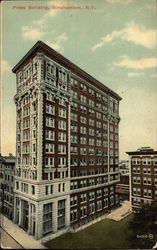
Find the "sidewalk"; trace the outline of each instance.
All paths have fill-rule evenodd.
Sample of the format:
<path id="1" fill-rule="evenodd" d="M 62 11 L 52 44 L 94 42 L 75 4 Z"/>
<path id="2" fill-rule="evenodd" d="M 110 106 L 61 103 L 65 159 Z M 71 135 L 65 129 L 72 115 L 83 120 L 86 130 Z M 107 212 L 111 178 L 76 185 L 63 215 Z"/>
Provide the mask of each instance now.
<path id="1" fill-rule="evenodd" d="M 116 209 L 105 217 L 111 219 L 118 221 L 122 219 L 128 215 L 132 212 L 131 209 L 130 205 L 130 201 L 124 201 L 122 204 L 122 206 Z"/>
<path id="2" fill-rule="evenodd" d="M 7 218 L 1 214 L 0 213 L 1 219 L 1 227 L 12 237 L 25 249 L 46 249 L 46 247 L 41 244 L 40 241 L 36 240 L 31 236 L 26 233 L 25 231 L 20 228 L 15 224 Z M 13 247 L 11 246 L 10 246 L 11 248 Z"/>

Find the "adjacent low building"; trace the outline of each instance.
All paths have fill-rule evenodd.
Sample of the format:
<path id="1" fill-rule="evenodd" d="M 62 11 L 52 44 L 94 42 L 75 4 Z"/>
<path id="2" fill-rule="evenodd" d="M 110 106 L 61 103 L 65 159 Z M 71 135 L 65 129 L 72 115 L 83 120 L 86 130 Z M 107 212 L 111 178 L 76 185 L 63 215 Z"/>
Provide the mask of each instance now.
<path id="1" fill-rule="evenodd" d="M 121 174 L 125 174 L 129 173 L 129 161 L 127 160 L 121 160 L 119 163 L 119 170 Z"/>
<path id="2" fill-rule="evenodd" d="M 124 200 L 128 200 L 129 202 L 130 196 L 130 191 L 129 182 L 130 178 L 129 173 L 126 173 L 122 174 L 121 172 L 120 177 L 120 182 L 116 184 L 116 192 L 118 195 L 121 202 L 126 201 Z"/>
<path id="3" fill-rule="evenodd" d="M 15 157 L 10 154 L 9 156 L 0 156 L 0 211 L 6 216 L 10 219 L 13 220 L 14 199 L 13 197 L 14 187 L 14 180 L 15 162 Z"/>
<path id="4" fill-rule="evenodd" d="M 157 151 L 156 151 L 149 147 L 142 147 L 136 151 L 126 152 L 129 156 L 130 178 L 130 198 L 132 209 L 137 209 L 141 207 L 146 204 L 150 204 L 152 201 L 157 200 Z"/>

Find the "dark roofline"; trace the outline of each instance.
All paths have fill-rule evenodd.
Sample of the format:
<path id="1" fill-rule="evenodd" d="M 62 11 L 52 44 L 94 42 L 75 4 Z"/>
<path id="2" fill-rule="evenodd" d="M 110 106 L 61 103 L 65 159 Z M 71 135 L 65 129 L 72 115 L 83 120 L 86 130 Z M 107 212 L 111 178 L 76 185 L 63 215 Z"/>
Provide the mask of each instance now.
<path id="1" fill-rule="evenodd" d="M 49 46 L 43 42 L 42 41 L 38 41 L 26 54 L 14 67 L 12 70 L 13 73 L 16 73 L 21 65 L 25 63 L 27 59 L 28 59 L 36 52 L 41 50 L 41 51 L 50 56 L 53 56 L 53 59 L 59 63 L 60 64 L 66 67 L 71 70 L 73 71 L 71 72 L 78 74 L 78 75 L 86 80 L 96 84 L 99 88 L 109 93 L 114 97 L 120 101 L 122 99 L 120 96 L 100 82 L 83 70 L 77 66 L 69 60 L 57 52 Z"/>
<path id="2" fill-rule="evenodd" d="M 147 150 L 149 151 L 136 151 L 126 152 L 126 154 L 131 155 L 153 155 L 157 154 L 157 151 L 151 150 L 153 151 Z"/>

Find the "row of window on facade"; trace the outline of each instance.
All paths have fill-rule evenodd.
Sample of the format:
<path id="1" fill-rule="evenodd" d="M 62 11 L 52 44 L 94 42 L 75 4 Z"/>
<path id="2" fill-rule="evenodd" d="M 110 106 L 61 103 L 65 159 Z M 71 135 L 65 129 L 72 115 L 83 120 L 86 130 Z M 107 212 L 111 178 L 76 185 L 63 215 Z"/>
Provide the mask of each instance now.
<path id="1" fill-rule="evenodd" d="M 112 194 L 114 193 L 114 188 L 112 185 L 111 187 L 107 188 L 109 187 L 105 187 L 103 190 L 101 189 L 94 191 L 90 191 L 88 195 L 86 194 L 88 193 L 81 194 L 80 197 L 80 201 L 81 203 L 86 202 L 88 201 L 86 200 L 95 200 L 93 199 L 98 198 L 108 195 L 109 193 Z M 70 205 L 73 206 L 77 205 L 78 203 L 78 196 L 76 195 L 72 196 L 71 195 L 70 201 Z"/>
<path id="2" fill-rule="evenodd" d="M 33 62 L 28 64 L 25 68 L 24 66 L 24 69 L 20 71 L 17 75 L 17 83 L 19 84 L 23 81 L 27 79 L 33 75 L 31 74 L 33 74 L 37 73 L 38 67 L 37 61 L 35 60 L 33 60 Z"/>
<path id="3" fill-rule="evenodd" d="M 149 157 L 145 157 L 141 158 L 132 158 L 131 161 L 132 166 L 133 165 L 135 165 L 133 164 L 138 165 L 142 163 L 142 165 L 148 165 L 153 164 L 151 163 L 157 164 L 157 157 L 151 157 L 153 158 Z"/>
<path id="4" fill-rule="evenodd" d="M 1 186 L 1 190 L 3 190 L 3 191 L 8 193 L 13 194 L 13 187 L 9 185 L 2 183 L 1 182 L 0 188 Z M 14 184 L 12 182 L 9 183 Z"/>
<path id="5" fill-rule="evenodd" d="M 101 120 L 94 116 L 94 111 L 92 111 L 91 113 L 90 111 L 90 116 L 89 118 L 85 116 L 82 116 L 82 113 L 81 115 L 73 112 L 71 112 L 70 117 L 71 117 L 71 121 L 76 121 L 76 122 L 80 121 L 81 123 L 90 125 L 91 126 L 96 126 L 94 125 L 101 127 L 105 130 L 107 130 L 107 125 L 108 117 L 105 115 L 103 115 L 103 119 L 101 119 Z M 110 132 L 111 132 L 115 131 L 114 132 L 118 133 L 118 123 L 119 122 L 115 121 L 114 120 L 115 130 L 114 127 L 111 123 L 110 126 Z M 105 122 L 106 122 L 106 124 L 102 123 Z M 93 120 L 92 118 L 93 116 Z M 113 121 L 112 122 L 113 124 Z"/>
<path id="6" fill-rule="evenodd" d="M 110 200 L 108 198 L 104 198 L 102 202 L 102 200 L 98 200 L 95 205 L 95 202 L 91 203 L 89 203 L 89 214 L 92 214 L 101 210 L 104 208 L 106 208 L 110 205 L 111 206 L 115 204 L 113 203 L 118 203 L 118 199 L 116 196 L 115 200 L 113 195 L 112 197 L 111 195 Z M 72 209 L 70 213 L 70 217 L 71 221 L 74 221 L 78 219 L 78 210 L 76 209 Z M 87 206 L 81 206 L 80 209 L 80 218 L 83 218 L 87 216 L 88 210 Z"/>
<path id="7" fill-rule="evenodd" d="M 84 176 L 97 175 L 108 174 L 108 169 L 106 168 L 90 168 L 87 172 L 87 169 L 81 169 L 80 171 L 80 175 L 78 176 Z M 58 168 L 57 177 L 55 178 L 62 179 L 66 178 L 66 170 L 60 170 L 60 172 Z M 45 180 L 53 180 L 54 178 L 54 172 L 45 172 Z M 70 175 L 72 177 L 77 177 L 78 175 L 78 170 L 71 170 Z M 118 167 L 115 167 L 114 170 L 111 166 L 109 172 L 112 173 L 116 174 L 117 170 L 118 172 Z M 89 185 L 94 185 L 94 180 L 91 180 L 89 183 Z M 25 177 L 23 176 L 23 178 L 27 178 Z M 101 182 L 100 180 L 99 178 L 99 182 Z M 107 179 L 104 180 L 107 181 Z"/>
<path id="8" fill-rule="evenodd" d="M 157 185 L 157 178 L 151 179 L 153 178 L 146 177 L 140 178 L 142 177 L 133 176 L 133 183 L 141 184 L 143 181 L 143 184 L 148 185 L 153 185 L 151 184 L 156 185 Z"/>
<path id="9" fill-rule="evenodd" d="M 71 166 L 78 166 L 78 163 L 80 166 L 93 165 L 104 165 L 108 164 L 108 157 L 98 158 L 95 161 L 95 158 L 90 158 L 88 161 L 87 158 L 83 157 L 79 159 L 77 158 L 79 157 L 74 157 L 76 158 L 71 158 L 71 163 L 70 161 Z M 25 165 L 35 165 L 37 164 L 36 159 L 35 157 L 31 158 L 29 156 L 25 156 L 25 154 L 22 159 L 22 163 Z M 46 156 L 45 166 L 48 167 L 54 167 L 55 159 L 55 157 L 50 157 Z M 65 157 L 58 157 L 58 166 L 66 166 L 67 164 L 67 158 Z M 109 161 L 111 165 L 114 164 L 118 164 L 118 158 L 115 159 L 111 158 L 110 157 Z M 21 159 L 22 158 L 18 157 L 18 163 L 21 164 Z M 54 153 L 52 152 L 48 152 L 52 154 Z M 60 152 L 62 153 L 60 154 L 65 154 L 65 151 L 64 153 Z M 61 148 L 64 149 L 64 148 L 65 147 Z M 113 156 L 112 154 L 111 157 Z"/>
<path id="10" fill-rule="evenodd" d="M 21 182 L 21 183 L 20 185 L 18 181 L 16 181 L 16 190 L 20 190 L 22 192 L 27 194 L 30 193 L 31 195 L 35 195 L 36 194 L 35 187 L 34 185 L 31 185 L 31 187 L 28 187 L 30 186 L 26 183 Z M 44 195 L 50 195 L 54 193 L 54 189 L 54 185 L 50 184 L 52 185 L 46 185 L 45 187 L 45 191 Z M 58 193 L 65 192 L 66 190 L 66 184 L 64 183 L 60 183 L 58 184 L 58 188 L 59 189 L 55 190 L 55 192 L 58 191 Z M 30 188 L 31 188 L 30 192 L 29 189 Z"/>
<path id="11" fill-rule="evenodd" d="M 27 179 L 36 180 L 37 178 L 37 171 L 27 171 L 29 170 L 25 171 L 27 170 L 21 170 L 23 169 L 20 168 L 16 169 L 15 174 L 17 177 L 21 177 L 25 179 Z"/>
<path id="12" fill-rule="evenodd" d="M 102 114 L 103 116 L 102 112 L 107 112 L 108 110 L 108 108 L 106 106 L 102 105 L 99 103 L 93 103 L 95 102 L 89 99 L 89 104 L 88 104 L 85 102 L 81 100 L 81 104 L 84 104 L 84 105 L 80 105 L 76 102 L 72 101 L 71 104 L 71 109 L 77 110 L 81 110 L 79 111 L 86 114 L 88 112 L 89 115 L 94 116 L 96 113 L 96 118 L 98 119 L 102 119 Z M 95 108 L 100 110 L 101 112 L 101 113 L 95 110 Z M 86 104 L 87 105 L 89 105 L 89 109 L 88 106 L 83 106 Z M 84 101 L 84 98 L 83 99 Z"/>
<path id="13" fill-rule="evenodd" d="M 152 197 L 153 194 L 152 189 L 148 189 L 144 188 L 143 190 L 140 188 L 133 187 L 133 195 L 147 197 Z M 157 190 L 154 190 L 155 198 L 157 198 Z M 157 179 L 156 181 L 156 186 L 157 184 Z M 143 192 L 143 196 L 142 194 Z"/>
<path id="14" fill-rule="evenodd" d="M 135 206 L 141 206 L 143 202 L 144 205 L 150 205 L 152 201 L 150 198 L 150 200 L 146 199 L 143 200 L 139 198 L 132 198 L 132 204 Z"/>
<path id="15" fill-rule="evenodd" d="M 94 159 L 96 158 L 89 158 L 89 159 L 85 157 L 77 158 L 76 156 L 75 158 L 71 158 L 71 166 L 78 166 L 79 163 L 80 166 L 93 165 L 104 165 L 105 163 L 105 166 L 108 162 L 108 158 L 106 157 L 99 158 L 101 157 Z M 118 164 L 118 158 L 115 159 L 115 164 Z"/>
<path id="16" fill-rule="evenodd" d="M 52 231 L 53 229 L 53 222 L 52 218 L 53 208 L 53 203 L 47 203 L 49 204 L 44 204 L 43 209 L 43 235 L 44 235 Z M 58 204 L 57 221 L 57 228 L 58 230 L 64 227 L 65 227 L 66 219 L 65 221 L 66 207 L 66 201 L 64 200 L 60 200 L 59 202 L 58 200 Z"/>
<path id="17" fill-rule="evenodd" d="M 152 167 L 154 168 L 151 169 L 150 167 L 141 167 L 143 168 L 137 167 L 133 167 L 132 170 L 133 168 L 133 173 L 136 174 L 141 174 L 139 173 L 147 174 L 148 174 L 148 175 L 153 173 L 156 174 L 157 174 L 157 168 Z"/>
<path id="18" fill-rule="evenodd" d="M 95 97 L 97 101 L 101 101 L 105 103 L 105 104 L 108 103 L 108 99 L 110 99 L 106 96 L 104 96 L 90 88 L 86 88 L 88 87 L 84 84 L 82 82 L 80 85 L 80 90 L 87 93 L 93 97 Z M 111 99 L 109 103 L 111 109 L 115 108 L 115 110 L 118 110 L 118 102 L 115 100 Z M 71 81 L 71 85 L 74 87 L 78 87 L 78 82 L 72 78 Z M 78 95 L 76 91 L 72 90 L 71 92 L 73 97 L 77 99 L 78 97 Z M 81 100 L 82 102 L 86 102 L 86 96 L 84 97 L 82 97 Z"/>
<path id="19" fill-rule="evenodd" d="M 107 184 L 108 182 L 108 176 L 103 176 L 105 177 L 101 177 L 89 179 L 87 180 L 88 179 L 77 181 L 71 181 L 70 185 L 70 189 L 73 190 L 80 188 L 84 188 L 90 186 L 94 186 L 102 184 Z M 118 176 L 116 173 L 115 176 Z"/>
<path id="20" fill-rule="evenodd" d="M 0 179 L 3 179 L 4 181 L 13 182 L 14 178 L 13 174 L 12 176 L 13 172 L 12 174 L 6 174 L 3 172 L 1 172 L 0 175 Z"/>

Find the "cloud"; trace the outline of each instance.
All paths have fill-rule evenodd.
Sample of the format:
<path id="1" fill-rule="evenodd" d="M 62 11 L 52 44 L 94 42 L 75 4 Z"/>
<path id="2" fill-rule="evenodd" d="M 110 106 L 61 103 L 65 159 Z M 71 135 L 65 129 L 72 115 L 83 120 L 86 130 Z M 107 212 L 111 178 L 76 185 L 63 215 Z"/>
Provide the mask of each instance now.
<path id="1" fill-rule="evenodd" d="M 153 74 L 150 76 L 153 78 L 157 77 L 157 73 Z"/>
<path id="2" fill-rule="evenodd" d="M 65 32 L 61 34 L 54 39 L 54 41 L 50 41 L 48 40 L 45 42 L 55 50 L 62 52 L 64 51 L 64 49 L 62 43 L 68 40 L 68 38 Z"/>
<path id="3" fill-rule="evenodd" d="M 137 45 L 138 45 L 151 49 L 155 48 L 156 44 L 156 30 L 154 29 L 147 29 L 143 26 L 141 26 L 137 24 L 133 21 L 129 22 L 131 23 L 126 24 L 125 28 L 122 29 L 118 31 L 116 30 L 111 33 L 112 34 L 107 34 L 107 35 L 101 38 L 100 42 L 99 42 L 92 47 L 92 51 L 95 51 L 96 49 L 101 47 L 107 43 L 111 42 L 116 39 L 119 39 L 123 41 L 131 42 Z"/>
<path id="4" fill-rule="evenodd" d="M 10 72 L 11 70 L 11 68 L 8 62 L 9 61 L 3 60 L 2 61 L 2 73 L 6 72 Z"/>
<path id="5" fill-rule="evenodd" d="M 142 72 L 128 72 L 128 76 L 130 77 L 134 77 L 143 76 L 145 74 Z"/>
<path id="6" fill-rule="evenodd" d="M 132 0 L 106 0 L 107 3 L 114 4 L 127 4 L 132 2 Z"/>
<path id="7" fill-rule="evenodd" d="M 130 59 L 127 55 L 123 55 L 125 56 L 122 56 L 120 61 L 119 62 L 115 62 L 114 65 L 117 66 L 130 69 L 141 70 L 148 68 L 153 68 L 157 66 L 157 59 L 155 58 L 143 58 L 136 60 L 134 60 Z"/>
<path id="8" fill-rule="evenodd" d="M 52 4 L 56 3 L 52 1 L 50 1 L 49 3 L 48 1 L 48 6 L 49 10 L 39 19 L 35 20 L 32 20 L 32 26 L 23 26 L 22 29 L 22 36 L 26 39 L 30 40 L 34 40 L 41 39 L 46 33 L 50 33 L 45 31 L 46 27 L 46 23 L 49 18 L 54 17 L 56 16 L 57 10 L 52 8 Z"/>
<path id="9" fill-rule="evenodd" d="M 34 40 L 41 39 L 41 38 L 44 34 L 44 32 L 39 30 L 40 29 L 34 28 L 31 26 L 23 26 L 22 29 L 22 34 L 24 38 L 30 40 Z"/>

